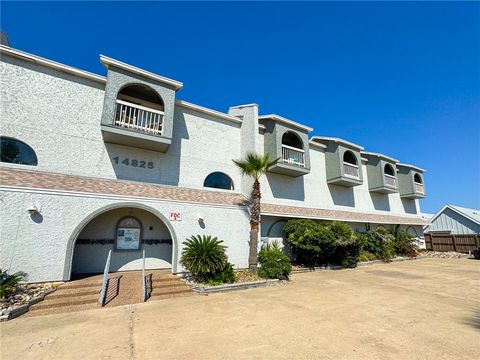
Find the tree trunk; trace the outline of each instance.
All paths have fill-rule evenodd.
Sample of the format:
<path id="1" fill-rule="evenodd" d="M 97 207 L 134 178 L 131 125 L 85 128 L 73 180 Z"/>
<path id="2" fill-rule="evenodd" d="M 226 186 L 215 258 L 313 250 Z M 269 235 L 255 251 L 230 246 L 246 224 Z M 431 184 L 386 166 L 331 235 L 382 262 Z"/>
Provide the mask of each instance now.
<path id="1" fill-rule="evenodd" d="M 250 235 L 249 263 L 249 271 L 252 273 L 256 273 L 257 269 L 257 254 L 258 240 L 260 217 L 260 205 L 261 197 L 260 184 L 257 178 L 254 182 L 252 191 L 251 196 L 252 206 L 251 204 L 250 224 L 251 228 Z"/>

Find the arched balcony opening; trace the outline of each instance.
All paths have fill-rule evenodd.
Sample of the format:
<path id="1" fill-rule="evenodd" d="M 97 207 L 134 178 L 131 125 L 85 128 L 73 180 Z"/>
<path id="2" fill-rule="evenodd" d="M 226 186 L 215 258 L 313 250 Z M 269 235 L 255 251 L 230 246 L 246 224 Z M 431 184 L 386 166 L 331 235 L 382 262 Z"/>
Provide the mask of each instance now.
<path id="1" fill-rule="evenodd" d="M 149 87 L 141 84 L 134 84 L 123 87 L 117 95 L 116 106 L 115 125 L 121 127 L 127 128 L 138 131 L 155 135 L 162 135 L 164 112 L 164 103 L 160 96 L 155 91 Z"/>
<path id="2" fill-rule="evenodd" d="M 303 143 L 299 136 L 292 132 L 288 131 L 283 134 L 282 139 L 282 160 L 284 163 L 302 167 L 305 167 L 305 152 L 303 148 Z"/>
<path id="3" fill-rule="evenodd" d="M 386 164 L 384 167 L 384 182 L 386 186 L 393 187 L 395 188 L 396 186 L 396 180 L 395 171 L 391 164 Z"/>
<path id="4" fill-rule="evenodd" d="M 424 189 L 423 180 L 420 174 L 419 173 L 415 173 L 414 176 L 414 188 L 415 192 L 419 193 L 424 194 Z"/>
<path id="5" fill-rule="evenodd" d="M 353 178 L 358 179 L 360 178 L 360 174 L 358 162 L 357 158 L 353 152 L 348 150 L 344 152 L 343 157 L 343 171 L 345 176 Z"/>

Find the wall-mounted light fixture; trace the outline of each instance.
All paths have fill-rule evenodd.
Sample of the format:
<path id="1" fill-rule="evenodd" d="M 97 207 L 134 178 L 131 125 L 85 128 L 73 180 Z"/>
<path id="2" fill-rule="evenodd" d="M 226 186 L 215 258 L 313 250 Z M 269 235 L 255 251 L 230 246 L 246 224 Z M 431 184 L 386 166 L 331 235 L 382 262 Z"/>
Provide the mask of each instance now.
<path id="1" fill-rule="evenodd" d="M 27 211 L 30 215 L 39 214 L 40 214 L 41 210 L 41 208 L 34 204 L 32 204 L 32 205 L 28 207 Z"/>

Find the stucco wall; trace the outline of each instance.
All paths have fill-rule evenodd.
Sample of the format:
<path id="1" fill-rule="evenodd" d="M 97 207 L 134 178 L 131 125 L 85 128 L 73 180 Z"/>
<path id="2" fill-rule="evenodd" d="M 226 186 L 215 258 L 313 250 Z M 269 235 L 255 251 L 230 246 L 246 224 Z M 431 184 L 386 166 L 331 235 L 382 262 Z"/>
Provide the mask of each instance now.
<path id="1" fill-rule="evenodd" d="M 0 245 L 1 250 L 0 267 L 12 271 L 26 271 L 29 275 L 28 281 L 68 280 L 70 273 L 72 256 L 75 238 L 89 221 L 92 214 L 118 207 L 139 207 L 165 218 L 169 217 L 170 212 L 181 212 L 183 221 L 174 221 L 162 220 L 172 232 L 173 240 L 173 272 L 180 272 L 184 269 L 177 263 L 182 250 L 182 242 L 191 235 L 200 234 L 209 234 L 217 236 L 225 242 L 230 262 L 236 267 L 246 267 L 248 263 L 249 222 L 245 210 L 237 207 L 194 205 L 144 200 L 127 201 L 104 197 L 95 197 L 78 194 L 44 194 L 37 192 L 11 191 L 1 191 L 2 215 Z M 30 216 L 26 209 L 33 203 L 41 208 L 41 216 Z M 204 225 L 200 225 L 197 220 L 200 216 L 204 218 Z"/>
<path id="2" fill-rule="evenodd" d="M 336 185 L 327 185 L 326 178 L 325 153 L 321 150 L 310 148 L 311 166 L 310 173 L 298 178 L 277 174 L 269 174 L 262 180 L 262 189 L 263 201 L 270 203 L 291 205 L 296 206 L 316 207 L 375 213 L 388 213 L 413 215 L 418 214 L 418 202 L 415 200 L 401 199 L 399 193 L 387 194 L 377 194 L 369 191 L 368 180 L 364 177 L 363 184 L 353 187 L 347 187 Z M 366 165 L 362 163 L 362 172 L 367 173 Z"/>
<path id="3" fill-rule="evenodd" d="M 27 143 L 36 151 L 38 159 L 38 170 L 85 176 L 118 179 L 123 179 L 201 188 L 205 177 L 213 171 L 221 171 L 229 175 L 236 184 L 240 185 L 240 174 L 231 160 L 241 157 L 240 133 L 240 125 L 179 106 L 175 106 L 173 125 L 173 139 L 167 153 L 163 153 L 119 145 L 104 143 L 100 128 L 104 96 L 103 85 L 5 56 L 3 55 L 1 65 L 1 101 L 2 135 L 17 138 Z M 142 161 L 153 164 L 153 168 L 125 165 L 124 159 Z"/>

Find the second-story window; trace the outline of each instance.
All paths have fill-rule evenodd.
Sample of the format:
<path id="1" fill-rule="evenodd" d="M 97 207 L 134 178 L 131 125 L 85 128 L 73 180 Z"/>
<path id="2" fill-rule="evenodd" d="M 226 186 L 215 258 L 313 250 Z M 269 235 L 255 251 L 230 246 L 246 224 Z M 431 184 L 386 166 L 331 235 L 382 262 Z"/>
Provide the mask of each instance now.
<path id="1" fill-rule="evenodd" d="M 161 135 L 163 130 L 164 104 L 162 99 L 154 90 L 147 86 L 139 84 L 125 86 L 118 94 L 116 102 L 115 125 L 117 126 L 155 135 Z"/>
<path id="2" fill-rule="evenodd" d="M 392 187 L 396 187 L 396 180 L 394 168 L 389 164 L 385 164 L 384 169 L 384 183 L 388 186 Z"/>
<path id="3" fill-rule="evenodd" d="M 305 167 L 305 157 L 302 140 L 293 132 L 288 131 L 283 134 L 282 139 L 282 160 L 284 163 Z"/>
<path id="4" fill-rule="evenodd" d="M 23 142 L 14 138 L 6 137 L 1 136 L 0 139 L 1 147 L 0 154 L 1 158 L 1 162 L 12 163 L 35 166 L 39 163 L 35 152 L 30 146 Z"/>
<path id="5" fill-rule="evenodd" d="M 234 189 L 233 182 L 229 176 L 221 172 L 214 172 L 210 174 L 205 178 L 203 186 L 205 187 L 221 189 L 229 190 L 233 190 Z"/>
<path id="6" fill-rule="evenodd" d="M 346 150 L 343 156 L 343 167 L 344 175 L 350 177 L 354 178 L 358 178 L 360 177 L 359 168 L 356 157 L 352 151 Z"/>

